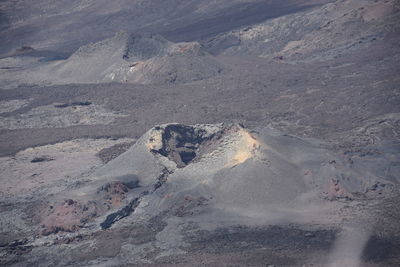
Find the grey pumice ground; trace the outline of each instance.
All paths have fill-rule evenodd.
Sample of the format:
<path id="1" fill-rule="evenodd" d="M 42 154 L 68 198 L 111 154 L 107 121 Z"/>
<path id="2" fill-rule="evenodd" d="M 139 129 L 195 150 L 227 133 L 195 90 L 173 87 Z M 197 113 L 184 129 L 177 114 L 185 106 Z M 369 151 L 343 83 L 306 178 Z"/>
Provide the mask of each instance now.
<path id="1" fill-rule="evenodd" d="M 175 0 L 59 1 L 36 0 L 32 1 L 1 1 L 0 6 L 0 219 L 0 266 L 398 266 L 400 262 L 399 184 L 400 180 L 400 64 L 400 4 L 394 0 L 383 1 L 361 0 L 266 1 L 256 0 L 215 1 Z"/>

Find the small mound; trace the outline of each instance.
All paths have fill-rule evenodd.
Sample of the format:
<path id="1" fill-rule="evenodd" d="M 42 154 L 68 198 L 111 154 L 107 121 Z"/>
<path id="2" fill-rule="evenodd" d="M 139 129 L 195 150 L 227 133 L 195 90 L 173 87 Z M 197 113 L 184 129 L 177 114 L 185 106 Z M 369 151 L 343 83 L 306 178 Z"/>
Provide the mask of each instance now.
<path id="1" fill-rule="evenodd" d="M 196 42 L 182 43 L 172 43 L 158 35 L 135 35 L 124 32 L 119 32 L 114 37 L 92 44 L 86 45 L 80 48 L 70 57 L 66 60 L 51 63 L 36 73 L 39 74 L 45 72 L 51 73 L 45 77 L 50 77 L 52 83 L 68 83 L 125 82 L 147 84 L 174 83 L 183 83 L 205 79 L 219 74 L 225 68 L 215 58 L 204 51 L 200 44 Z M 29 78 L 35 81 L 35 76 Z"/>
<path id="2" fill-rule="evenodd" d="M 186 83 L 206 79 L 220 74 L 226 68 L 216 58 L 206 52 L 198 42 L 173 43 L 158 35 L 136 35 L 125 32 L 118 32 L 114 37 L 105 40 L 83 46 L 68 58 L 41 63 L 31 70 L 22 74 L 15 73 L 15 78 L 19 82 L 46 84 L 93 83 L 109 83 L 113 82 L 122 83 L 157 84 L 174 83 Z"/>
<path id="3" fill-rule="evenodd" d="M 171 47 L 171 51 L 167 55 L 160 57 L 155 57 L 146 61 L 135 62 L 128 71 L 127 80 L 134 83 L 151 84 L 176 83 L 186 83 L 206 79 L 218 75 L 224 70 L 224 66 L 213 57 L 203 50 L 198 43 L 184 43 L 180 44 L 177 44 Z"/>

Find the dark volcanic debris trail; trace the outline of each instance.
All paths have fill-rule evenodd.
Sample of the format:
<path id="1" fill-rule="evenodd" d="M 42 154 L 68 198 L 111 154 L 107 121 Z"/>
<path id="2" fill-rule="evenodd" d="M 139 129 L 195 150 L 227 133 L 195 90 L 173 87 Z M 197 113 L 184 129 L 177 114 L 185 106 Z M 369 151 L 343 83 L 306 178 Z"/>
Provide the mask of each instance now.
<path id="1" fill-rule="evenodd" d="M 134 212 L 136 207 L 140 204 L 140 201 L 142 197 L 148 194 L 148 193 L 149 192 L 145 191 L 141 193 L 139 197 L 134 199 L 121 209 L 116 212 L 109 214 L 106 218 L 100 225 L 102 229 L 107 229 L 111 227 L 114 223 L 130 215 Z"/>
<path id="2" fill-rule="evenodd" d="M 28 1 L 0 0 L 0 226 L 0 265 L 9 266 L 223 266 L 400 266 L 400 215 L 399 211 L 400 121 L 399 67 L 400 57 L 400 4 L 395 0 L 113 0 L 34 0 Z"/>
<path id="3" fill-rule="evenodd" d="M 110 228 L 113 224 L 122 219 L 132 214 L 140 203 L 143 197 L 153 193 L 163 185 L 168 179 L 168 175 L 172 174 L 174 172 L 170 171 L 169 171 L 165 168 L 160 175 L 156 180 L 156 182 L 153 186 L 153 190 L 150 192 L 148 191 L 144 191 L 140 193 L 138 197 L 132 200 L 126 205 L 121 209 L 113 213 L 109 214 L 106 218 L 100 225 L 102 229 L 106 229 Z"/>

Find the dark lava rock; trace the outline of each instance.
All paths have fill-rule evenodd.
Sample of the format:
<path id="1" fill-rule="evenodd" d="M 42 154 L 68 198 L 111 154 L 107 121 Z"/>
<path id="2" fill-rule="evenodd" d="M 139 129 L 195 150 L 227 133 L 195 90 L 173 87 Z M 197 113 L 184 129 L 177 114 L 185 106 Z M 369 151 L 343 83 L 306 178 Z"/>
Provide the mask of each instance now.
<path id="1" fill-rule="evenodd" d="M 31 163 L 48 162 L 49 161 L 55 160 L 54 159 L 47 156 L 42 156 L 40 157 L 36 157 L 31 160 Z"/>

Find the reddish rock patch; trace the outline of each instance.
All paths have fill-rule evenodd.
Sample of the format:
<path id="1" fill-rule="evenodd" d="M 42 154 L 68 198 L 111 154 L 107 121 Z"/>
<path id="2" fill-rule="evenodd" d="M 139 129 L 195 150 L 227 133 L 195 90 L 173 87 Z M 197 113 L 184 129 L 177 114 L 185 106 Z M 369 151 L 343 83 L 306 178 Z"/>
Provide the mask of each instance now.
<path id="1" fill-rule="evenodd" d="M 114 181 L 107 184 L 101 187 L 96 193 L 100 194 L 107 205 L 108 208 L 111 208 L 120 207 L 122 202 L 126 197 L 126 193 L 128 193 L 129 189 L 127 185 L 123 183 L 118 181 Z"/>
<path id="2" fill-rule="evenodd" d="M 340 182 L 338 179 L 331 179 L 327 186 L 326 197 L 331 200 L 339 198 L 347 198 L 351 196 L 351 195 L 344 187 Z"/>
<path id="3" fill-rule="evenodd" d="M 43 229 L 41 233 L 43 235 L 47 235 L 60 232 L 60 231 L 69 232 L 73 232 L 77 230 L 90 220 L 98 215 L 98 211 L 96 203 L 93 201 L 89 201 L 82 203 L 75 201 L 71 199 L 67 199 L 62 203 L 60 203 L 54 206 L 50 206 L 47 214 L 42 221 L 41 225 Z"/>
<path id="4" fill-rule="evenodd" d="M 60 203 L 54 205 L 50 205 L 41 220 L 41 225 L 43 229 L 41 233 L 43 235 L 48 235 L 60 232 L 74 232 L 80 229 L 88 222 L 94 218 L 102 215 L 106 212 L 113 209 L 121 207 L 130 189 L 136 186 L 135 184 L 126 184 L 119 181 L 115 181 L 106 184 L 100 187 L 92 200 L 84 202 L 85 201 L 78 201 L 71 199 L 67 199 Z"/>

